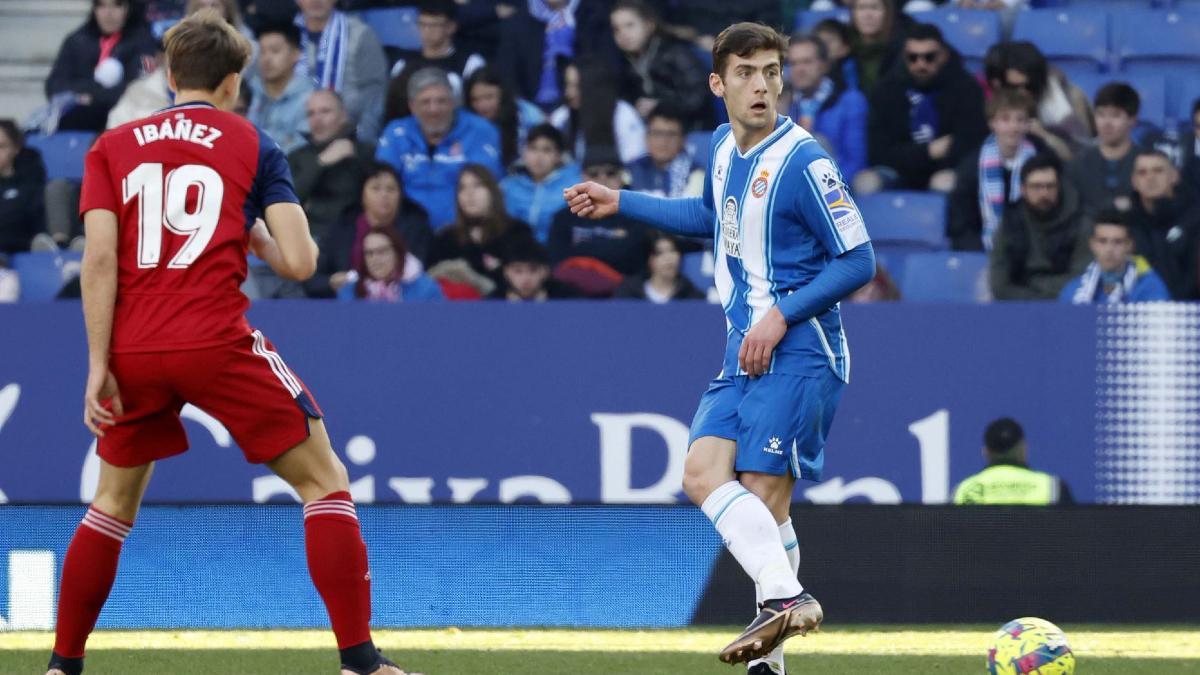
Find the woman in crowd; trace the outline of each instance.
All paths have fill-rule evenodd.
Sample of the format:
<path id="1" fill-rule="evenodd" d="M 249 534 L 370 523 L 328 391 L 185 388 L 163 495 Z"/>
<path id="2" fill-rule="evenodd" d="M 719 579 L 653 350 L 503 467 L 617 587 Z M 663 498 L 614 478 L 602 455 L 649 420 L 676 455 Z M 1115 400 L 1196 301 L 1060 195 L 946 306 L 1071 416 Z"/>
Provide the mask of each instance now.
<path id="1" fill-rule="evenodd" d="M 60 114 L 58 129 L 97 131 L 105 130 L 108 113 L 119 99 L 127 84 L 141 75 L 152 61 L 158 47 L 144 24 L 141 5 L 134 0 L 93 0 L 89 21 L 64 39 L 45 86 L 46 94 L 54 110 Z"/>
<path id="2" fill-rule="evenodd" d="M 1035 45 L 1027 40 L 994 45 L 985 56 L 985 77 L 988 90 L 993 92 L 1000 88 L 1018 89 L 1030 95 L 1035 100 L 1036 114 L 1031 121 L 1030 133 L 1040 139 L 1064 160 L 1070 160 L 1073 150 L 1089 143 L 1094 135 L 1093 116 L 1087 95 L 1078 87 L 1072 84 L 1062 72 L 1050 66 L 1045 57 Z"/>
<path id="3" fill-rule="evenodd" d="M 857 83 L 860 90 L 869 97 L 875 85 L 900 59 L 903 49 L 904 37 L 912 20 L 906 15 L 896 13 L 894 0 L 853 0 L 850 17 L 851 51 Z"/>
<path id="4" fill-rule="evenodd" d="M 620 298 L 645 300 L 658 304 L 681 300 L 703 300 L 707 297 L 685 276 L 681 273 L 681 252 L 673 236 L 652 229 L 647 235 L 645 245 L 647 274 L 627 277 L 615 293 L 615 297 Z"/>
<path id="5" fill-rule="evenodd" d="M 643 0 L 617 0 L 610 15 L 614 39 L 623 56 L 622 97 L 634 103 L 640 115 L 645 118 L 660 100 L 669 100 L 687 116 L 690 128 L 710 126 L 713 112 L 712 97 L 706 84 L 710 68 L 702 62 L 691 45 L 659 30 L 657 17 L 653 9 Z M 583 80 L 591 87 L 590 80 Z"/>
<path id="6" fill-rule="evenodd" d="M 490 280 L 494 284 L 500 280 L 503 252 L 508 241 L 515 236 L 533 237 L 529 226 L 509 217 L 498 182 L 486 167 L 476 164 L 466 164 L 459 175 L 456 192 L 456 217 L 453 223 L 439 232 L 433 239 L 428 260 L 431 269 L 453 261 L 460 261 L 468 267 L 467 272 Z"/>
<path id="7" fill-rule="evenodd" d="M 362 258 L 350 278 L 353 283 L 344 287 L 338 297 L 388 303 L 444 300 L 444 296 L 437 282 L 424 273 L 422 265 L 406 248 L 403 240 L 393 228 L 384 227 L 370 230 L 362 241 Z M 345 289 L 353 289 L 348 294 Z"/>
<path id="8" fill-rule="evenodd" d="M 23 137 L 14 121 L 9 119 L 0 119 L 0 254 L 10 254 L 28 251 L 34 236 L 45 231 L 43 195 L 46 173 L 40 154 L 34 149 L 25 147 Z"/>
<path id="9" fill-rule="evenodd" d="M 563 73 L 564 104 L 550 114 L 549 122 L 563 132 L 567 147 L 576 161 L 582 161 L 588 147 L 616 147 L 623 163 L 628 163 L 646 154 L 647 150 L 645 141 L 646 131 L 643 119 L 633 105 L 619 98 L 616 76 L 605 63 L 593 58 L 566 66 Z M 580 85 L 586 81 L 586 88 Z"/>
<path id="10" fill-rule="evenodd" d="M 545 115 L 538 106 L 526 100 L 514 97 L 510 89 L 505 86 L 499 70 L 494 64 L 476 69 L 467 80 L 464 87 L 465 103 L 470 111 L 492 122 L 500 132 L 502 166 L 509 167 L 519 156 L 529 129 L 545 121 Z"/>

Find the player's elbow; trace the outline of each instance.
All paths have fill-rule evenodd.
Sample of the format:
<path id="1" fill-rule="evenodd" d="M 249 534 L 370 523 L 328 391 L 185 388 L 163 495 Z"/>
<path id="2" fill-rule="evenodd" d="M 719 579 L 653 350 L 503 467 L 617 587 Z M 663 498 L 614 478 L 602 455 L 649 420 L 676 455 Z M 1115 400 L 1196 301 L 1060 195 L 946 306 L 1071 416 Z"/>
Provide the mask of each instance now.
<path id="1" fill-rule="evenodd" d="M 855 264 L 855 280 L 860 287 L 870 282 L 874 278 L 876 271 L 876 261 L 873 248 L 870 242 L 865 242 L 851 251 Z"/>

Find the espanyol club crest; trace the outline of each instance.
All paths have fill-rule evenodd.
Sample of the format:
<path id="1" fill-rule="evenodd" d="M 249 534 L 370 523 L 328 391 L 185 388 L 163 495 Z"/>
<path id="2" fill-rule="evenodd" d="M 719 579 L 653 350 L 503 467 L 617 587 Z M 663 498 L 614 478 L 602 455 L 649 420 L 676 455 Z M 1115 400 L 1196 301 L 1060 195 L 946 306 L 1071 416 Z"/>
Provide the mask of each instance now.
<path id="1" fill-rule="evenodd" d="M 755 178 L 751 185 L 751 189 L 752 195 L 756 198 L 761 198 L 766 194 L 768 187 L 768 182 L 769 172 L 763 170 L 759 176 Z"/>

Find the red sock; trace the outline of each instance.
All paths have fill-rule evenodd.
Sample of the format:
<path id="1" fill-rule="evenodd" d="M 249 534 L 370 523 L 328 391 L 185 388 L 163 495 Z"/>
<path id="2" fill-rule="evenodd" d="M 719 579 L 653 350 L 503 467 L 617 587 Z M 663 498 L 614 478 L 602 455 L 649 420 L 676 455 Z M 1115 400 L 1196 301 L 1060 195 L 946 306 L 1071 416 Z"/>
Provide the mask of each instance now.
<path id="1" fill-rule="evenodd" d="M 108 596 L 116 575 L 121 547 L 134 524 L 105 514 L 91 506 L 73 536 L 63 563 L 57 614 L 55 653 L 65 658 L 78 658 L 84 655 L 86 641 Z"/>
<path id="2" fill-rule="evenodd" d="M 371 612 L 370 595 L 370 580 L 366 547 L 362 539 L 354 506 L 349 492 L 337 492 L 304 505 L 307 561 L 311 577 L 326 606 L 339 649 L 345 649 L 371 640 L 369 625 Z"/>

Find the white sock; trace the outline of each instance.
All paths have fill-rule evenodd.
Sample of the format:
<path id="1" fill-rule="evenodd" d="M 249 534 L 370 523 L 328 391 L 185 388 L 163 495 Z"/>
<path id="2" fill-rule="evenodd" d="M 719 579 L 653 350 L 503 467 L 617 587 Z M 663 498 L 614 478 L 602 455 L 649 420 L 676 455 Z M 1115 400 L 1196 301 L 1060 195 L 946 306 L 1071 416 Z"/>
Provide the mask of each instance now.
<path id="1" fill-rule="evenodd" d="M 790 518 L 782 524 L 777 527 L 781 540 L 787 553 L 788 559 L 794 574 L 798 574 L 800 559 L 800 555 L 797 538 Z M 747 664 L 748 668 L 752 667 L 761 662 L 769 662 L 777 673 L 786 674 L 784 658 L 784 647 L 782 643 L 766 656 L 761 659 L 752 660 Z M 764 600 L 760 584 L 755 585 L 756 596 L 755 613 L 757 614 L 759 604 Z"/>
<path id="2" fill-rule="evenodd" d="M 802 589 L 791 567 L 774 518 L 764 503 L 738 482 L 730 481 L 714 490 L 704 502 L 701 507 L 722 537 L 727 547 L 752 580 L 761 586 L 766 599 L 790 598 L 800 593 Z"/>

